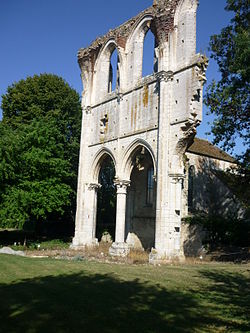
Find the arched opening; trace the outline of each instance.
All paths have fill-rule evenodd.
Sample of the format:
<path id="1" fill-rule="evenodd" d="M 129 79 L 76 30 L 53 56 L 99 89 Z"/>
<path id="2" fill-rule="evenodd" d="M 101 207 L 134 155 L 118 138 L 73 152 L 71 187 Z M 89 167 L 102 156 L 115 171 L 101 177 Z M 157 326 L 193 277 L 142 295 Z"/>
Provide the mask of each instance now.
<path id="1" fill-rule="evenodd" d="M 128 192 L 127 200 L 126 221 L 126 242 L 137 248 L 142 248 L 145 250 L 150 250 L 155 244 L 155 228 L 156 206 L 156 185 L 154 179 L 154 169 L 152 157 L 148 150 L 143 146 L 141 145 L 136 148 L 131 157 L 132 165 L 132 169 L 130 178 L 131 182 Z"/>
<path id="2" fill-rule="evenodd" d="M 100 52 L 100 53 L 96 62 L 94 70 L 93 93 L 92 99 L 94 103 L 101 102 L 103 98 L 113 91 L 119 89 L 120 83 L 120 60 L 121 62 L 119 51 L 116 44 L 114 40 L 109 40 Z"/>
<path id="3" fill-rule="evenodd" d="M 108 92 L 110 92 L 114 91 L 119 88 L 119 56 L 116 48 L 115 48 L 111 55 L 110 59 L 109 72 L 109 81 Z"/>
<path id="4" fill-rule="evenodd" d="M 148 30 L 148 31 L 145 36 L 144 41 L 143 50 L 143 54 L 142 73 L 142 77 L 144 77 L 152 74 L 153 73 L 158 71 L 158 67 L 157 58 L 155 52 L 155 37 L 151 30 Z"/>
<path id="5" fill-rule="evenodd" d="M 113 240 L 115 239 L 115 229 L 116 207 L 116 191 L 114 183 L 115 170 L 114 163 L 112 159 L 109 155 L 105 155 L 104 159 L 102 160 L 101 167 L 99 173 L 98 183 L 101 185 L 100 189 L 98 190 L 97 199 L 97 216 L 96 233 L 96 237 L 99 242 L 104 234 L 110 234 Z"/>

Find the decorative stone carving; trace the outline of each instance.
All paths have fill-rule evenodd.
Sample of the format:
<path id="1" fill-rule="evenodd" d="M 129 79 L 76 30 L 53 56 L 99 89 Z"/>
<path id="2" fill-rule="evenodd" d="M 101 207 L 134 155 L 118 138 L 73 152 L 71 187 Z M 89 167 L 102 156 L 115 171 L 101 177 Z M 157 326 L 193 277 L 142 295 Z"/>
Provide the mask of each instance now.
<path id="1" fill-rule="evenodd" d="M 183 174 L 171 174 L 170 172 L 169 176 L 171 177 L 171 182 L 174 184 L 182 183 L 182 182 L 185 177 Z"/>
<path id="2" fill-rule="evenodd" d="M 197 66 L 196 67 L 196 74 L 198 78 L 198 79 L 203 86 L 206 81 L 206 72 L 208 65 L 209 62 L 207 57 L 204 55 L 198 54 L 197 57 L 198 57 L 196 61 Z"/>
<path id="3" fill-rule="evenodd" d="M 190 118 L 181 126 L 182 136 L 177 143 L 176 148 L 177 153 L 182 156 L 190 145 L 191 145 L 195 136 L 197 131 L 196 128 L 199 126 L 200 122 L 201 121 L 194 119 L 196 118 Z"/>
<path id="4" fill-rule="evenodd" d="M 203 86 L 206 81 L 206 77 L 205 75 L 208 64 L 208 59 L 204 56 L 199 54 L 195 56 L 193 68 L 194 74 L 192 78 L 192 93 L 190 103 L 189 117 L 181 127 L 182 134 L 176 146 L 176 149 L 179 155 L 183 155 L 188 148 L 193 142 L 193 140 L 196 134 L 196 129 L 200 124 L 201 120 L 202 99 L 201 97 Z"/>
<path id="5" fill-rule="evenodd" d="M 170 81 L 173 80 L 174 74 L 172 71 L 161 71 L 155 74 L 156 79 L 160 82 L 163 81 L 165 81 L 166 82 L 170 80 Z"/>
<path id="6" fill-rule="evenodd" d="M 107 128 L 108 122 L 108 117 L 106 113 L 102 119 L 101 117 L 100 124 L 100 134 L 103 135 L 107 132 L 108 126 Z"/>
<path id="7" fill-rule="evenodd" d="M 85 113 L 89 115 L 92 113 L 92 108 L 90 106 L 86 106 L 88 107 L 84 108 Z"/>
<path id="8" fill-rule="evenodd" d="M 88 189 L 91 190 L 97 191 L 100 187 L 101 189 L 101 185 L 99 184 L 94 183 L 90 183 L 89 185 L 88 183 Z"/>
<path id="9" fill-rule="evenodd" d="M 129 180 L 125 180 L 115 179 L 114 181 L 114 185 L 115 184 L 117 188 L 117 192 L 122 193 L 126 193 L 128 185 L 129 186 L 130 186 L 130 182 Z"/>

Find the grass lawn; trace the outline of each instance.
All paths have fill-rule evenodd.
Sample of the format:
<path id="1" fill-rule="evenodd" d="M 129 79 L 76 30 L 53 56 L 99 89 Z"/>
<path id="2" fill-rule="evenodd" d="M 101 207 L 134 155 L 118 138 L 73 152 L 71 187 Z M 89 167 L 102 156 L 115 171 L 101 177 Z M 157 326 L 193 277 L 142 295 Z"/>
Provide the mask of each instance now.
<path id="1" fill-rule="evenodd" d="M 250 265 L 242 265 L 213 263 L 197 265 L 172 265 L 155 267 L 146 265 L 137 266 L 117 264 L 100 263 L 87 261 L 72 261 L 49 259 L 40 259 L 0 255 L 0 332 L 8 333 L 13 332 L 56 332 L 82 332 L 90 333 L 95 332 L 144 333 L 159 332 L 164 333 L 171 332 L 245 332 L 250 331 L 249 320 L 249 307 Z"/>

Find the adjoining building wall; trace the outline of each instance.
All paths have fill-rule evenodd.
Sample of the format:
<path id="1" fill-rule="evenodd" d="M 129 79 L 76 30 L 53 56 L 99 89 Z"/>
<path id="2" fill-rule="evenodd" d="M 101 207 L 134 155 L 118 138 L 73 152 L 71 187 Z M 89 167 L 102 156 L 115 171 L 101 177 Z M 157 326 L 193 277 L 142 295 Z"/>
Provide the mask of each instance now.
<path id="1" fill-rule="evenodd" d="M 142 243 L 155 248 L 154 253 L 155 258 L 169 258 L 181 256 L 180 242 L 182 209 L 182 187 L 185 176 L 185 152 L 192 141 L 202 117 L 202 91 L 208 59 L 196 52 L 196 20 L 197 0 L 158 0 L 152 6 L 117 28 L 93 42 L 91 46 L 78 52 L 78 60 L 81 70 L 84 89 L 82 96 L 82 129 L 79 168 L 76 222 L 75 236 L 73 242 L 73 246 L 82 246 L 97 243 L 95 234 L 98 178 L 103 160 L 108 154 L 114 162 L 116 176 L 114 182 L 117 188 L 117 205 L 115 241 L 112 246 L 111 254 L 124 255 L 129 251 L 130 236 L 128 230 L 128 225 L 132 226 L 131 233 L 139 233 Z M 146 178 L 142 174 L 136 176 L 135 153 L 143 149 L 150 155 L 153 168 L 153 174 L 155 181 L 155 202 L 151 208 L 142 206 L 138 195 L 134 215 L 129 217 L 128 210 L 131 206 L 133 188 L 142 193 L 142 188 L 138 187 L 138 177 Z M 153 32 L 155 39 L 155 73 L 142 79 L 143 44 L 145 36 L 149 29 Z M 112 91 L 112 72 L 110 64 L 111 55 L 116 48 L 118 56 L 116 89 Z M 147 236 L 146 228 L 151 235 Z"/>
<path id="2" fill-rule="evenodd" d="M 190 178 L 189 181 L 189 187 L 188 192 L 192 200 L 188 200 L 189 208 L 189 213 L 197 213 L 202 212 L 211 215 L 215 215 L 227 217 L 240 217 L 243 213 L 242 206 L 226 184 L 222 182 L 217 171 L 225 171 L 237 165 L 231 162 L 221 160 L 210 157 L 196 155 L 191 153 L 187 153 L 189 169 L 192 168 L 192 174 L 188 178 L 192 177 L 192 187 L 190 187 Z"/>
<path id="3" fill-rule="evenodd" d="M 235 169 L 237 165 L 233 158 L 210 143 L 205 140 L 195 139 L 201 147 L 199 146 L 200 154 L 195 146 L 196 153 L 187 151 L 186 155 L 187 159 L 186 166 L 186 177 L 183 186 L 183 217 L 181 237 L 181 246 L 184 256 L 199 256 L 204 254 L 203 241 L 207 238 L 207 234 L 201 225 L 190 224 L 185 222 L 185 218 L 189 216 L 205 216 L 231 218 L 241 218 L 244 214 L 244 210 L 242 204 L 233 194 L 227 184 L 222 181 L 220 177 L 220 172 Z M 210 156 L 204 155 L 209 152 Z"/>

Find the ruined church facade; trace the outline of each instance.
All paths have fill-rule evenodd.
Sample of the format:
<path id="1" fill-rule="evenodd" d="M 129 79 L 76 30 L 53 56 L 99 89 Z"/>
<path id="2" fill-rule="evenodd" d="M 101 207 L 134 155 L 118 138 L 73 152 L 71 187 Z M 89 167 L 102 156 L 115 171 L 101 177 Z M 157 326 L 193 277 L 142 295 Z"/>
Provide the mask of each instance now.
<path id="1" fill-rule="evenodd" d="M 188 205 L 187 194 L 184 187 L 186 177 L 185 164 L 187 159 L 186 152 L 193 140 L 196 133 L 196 128 L 202 120 L 202 95 L 207 59 L 196 51 L 196 22 L 197 0 L 157 0 L 153 5 L 122 25 L 94 41 L 88 48 L 80 49 L 78 57 L 84 89 L 82 96 L 82 125 L 78 185 L 75 235 L 73 241 L 74 247 L 96 244 L 97 194 L 100 187 L 99 176 L 102 165 L 107 157 L 111 160 L 115 169 L 114 184 L 116 188 L 116 211 L 114 240 L 109 252 L 114 255 L 126 255 L 131 247 L 136 246 L 136 240 L 145 248 L 150 248 L 153 256 L 157 258 L 170 258 L 183 256 L 181 241 L 181 219 L 187 215 Z M 155 37 L 155 49 L 154 74 L 142 78 L 143 47 L 145 36 L 150 29 Z M 110 58 L 115 49 L 118 55 L 116 88 L 112 91 Z"/>

